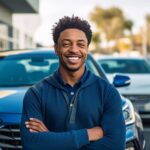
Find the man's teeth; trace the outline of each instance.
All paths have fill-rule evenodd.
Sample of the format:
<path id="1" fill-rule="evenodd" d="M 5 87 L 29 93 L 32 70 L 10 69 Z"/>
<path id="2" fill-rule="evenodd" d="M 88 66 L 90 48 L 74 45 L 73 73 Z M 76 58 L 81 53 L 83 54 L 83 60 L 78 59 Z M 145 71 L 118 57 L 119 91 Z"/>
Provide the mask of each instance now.
<path id="1" fill-rule="evenodd" d="M 80 58 L 78 57 L 68 57 L 69 60 L 78 60 Z"/>

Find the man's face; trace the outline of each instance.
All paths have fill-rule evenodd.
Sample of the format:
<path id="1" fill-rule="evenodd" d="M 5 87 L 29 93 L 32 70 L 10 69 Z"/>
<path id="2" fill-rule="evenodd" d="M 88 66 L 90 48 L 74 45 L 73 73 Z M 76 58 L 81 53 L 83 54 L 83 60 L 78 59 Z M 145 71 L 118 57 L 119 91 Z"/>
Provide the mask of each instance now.
<path id="1" fill-rule="evenodd" d="M 55 46 L 55 50 L 58 56 L 59 56 L 60 66 L 61 67 L 66 70 L 69 71 L 73 71 L 71 72 L 78 71 L 80 69 L 84 69 L 84 64 L 87 56 L 88 50 L 88 42 L 86 36 L 84 32 L 78 29 L 67 29 L 61 32 L 58 40 L 58 44 L 56 45 Z"/>

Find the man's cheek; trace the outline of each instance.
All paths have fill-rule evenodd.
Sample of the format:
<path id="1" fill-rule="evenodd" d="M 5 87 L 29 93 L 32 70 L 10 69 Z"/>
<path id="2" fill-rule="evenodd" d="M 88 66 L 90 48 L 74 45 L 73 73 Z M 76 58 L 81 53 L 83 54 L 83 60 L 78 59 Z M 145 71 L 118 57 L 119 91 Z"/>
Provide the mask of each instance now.
<path id="1" fill-rule="evenodd" d="M 83 55 L 83 56 L 86 60 L 87 54 L 87 52 L 84 52 Z"/>

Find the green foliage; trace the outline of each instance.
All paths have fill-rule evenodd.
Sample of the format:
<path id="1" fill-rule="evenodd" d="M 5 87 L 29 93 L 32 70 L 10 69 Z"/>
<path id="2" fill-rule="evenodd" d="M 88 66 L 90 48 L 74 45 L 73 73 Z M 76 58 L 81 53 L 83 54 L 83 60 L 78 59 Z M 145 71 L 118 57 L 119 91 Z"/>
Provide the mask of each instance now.
<path id="1" fill-rule="evenodd" d="M 150 14 L 147 14 L 145 18 L 146 20 L 146 33 L 145 34 L 147 35 L 145 35 L 147 39 L 147 47 L 149 52 L 150 50 Z"/>
<path id="2" fill-rule="evenodd" d="M 101 42 L 100 38 L 100 34 L 98 32 L 94 32 L 92 37 L 92 41 L 95 43 L 99 44 Z"/>
<path id="3" fill-rule="evenodd" d="M 125 20 L 124 23 L 124 29 L 126 29 L 130 31 L 132 30 L 133 22 L 130 20 Z"/>
<path id="4" fill-rule="evenodd" d="M 147 22 L 150 22 L 150 14 L 147 14 L 145 18 Z"/>
<path id="5" fill-rule="evenodd" d="M 100 41 L 101 43 L 100 34 L 98 32 L 94 32 L 92 38 L 92 42 L 94 43 L 95 47 L 95 49 L 99 49 L 100 47 Z"/>
<path id="6" fill-rule="evenodd" d="M 116 39 L 117 39 L 123 36 L 123 33 L 124 29 L 128 29 L 130 32 L 132 29 L 133 24 L 131 20 L 126 20 L 126 19 L 123 14 L 122 10 L 116 7 L 108 8 L 109 9 L 104 9 L 100 7 L 95 7 L 93 11 L 90 14 L 90 20 L 95 23 L 96 26 L 99 30 L 100 31 L 105 33 L 107 38 L 107 40 Z"/>

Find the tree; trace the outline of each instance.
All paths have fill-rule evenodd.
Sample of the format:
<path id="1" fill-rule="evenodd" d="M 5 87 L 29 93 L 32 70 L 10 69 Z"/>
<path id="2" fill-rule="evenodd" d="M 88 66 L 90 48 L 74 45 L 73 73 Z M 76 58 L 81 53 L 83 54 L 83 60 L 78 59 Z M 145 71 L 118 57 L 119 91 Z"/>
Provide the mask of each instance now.
<path id="1" fill-rule="evenodd" d="M 150 14 L 147 14 L 145 20 L 146 18 L 146 31 L 144 36 L 146 36 L 146 44 L 145 42 L 147 50 L 149 53 L 150 51 Z"/>
<path id="2" fill-rule="evenodd" d="M 130 20 L 125 20 L 124 23 L 124 29 L 126 29 L 130 31 L 131 32 L 132 32 L 133 22 Z"/>
<path id="3" fill-rule="evenodd" d="M 98 32 L 94 32 L 92 37 L 92 41 L 95 45 L 95 49 L 99 49 L 100 41 L 101 43 L 100 34 Z"/>
<path id="4" fill-rule="evenodd" d="M 100 7 L 95 7 L 93 11 L 90 14 L 90 20 L 95 23 L 96 27 L 98 28 L 100 32 L 104 32 L 108 41 L 113 39 L 117 39 L 121 37 L 123 37 L 124 30 L 126 29 L 130 31 L 132 30 L 132 28 L 133 24 L 131 20 L 126 20 L 121 9 L 114 7 L 106 9 L 104 9 Z"/>

